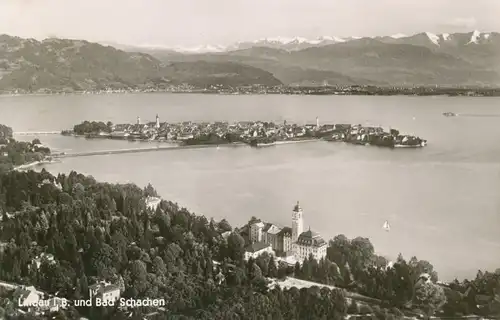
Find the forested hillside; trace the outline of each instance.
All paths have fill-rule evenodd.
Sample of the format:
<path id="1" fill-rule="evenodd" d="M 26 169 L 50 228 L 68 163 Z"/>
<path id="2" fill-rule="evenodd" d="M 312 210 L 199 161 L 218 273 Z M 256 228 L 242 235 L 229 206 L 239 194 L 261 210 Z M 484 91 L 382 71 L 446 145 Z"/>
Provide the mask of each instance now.
<path id="1" fill-rule="evenodd" d="M 97 182 L 94 178 L 73 172 L 55 176 L 43 170 L 25 172 L 9 171 L 0 174 L 0 280 L 12 284 L 31 285 L 44 292 L 72 300 L 88 298 L 88 287 L 102 280 L 118 285 L 123 298 L 165 299 L 166 307 L 140 307 L 132 309 L 113 307 L 73 307 L 47 315 L 22 314 L 18 309 L 16 291 L 6 290 L 0 282 L 0 318 L 17 319 L 77 319 L 82 315 L 90 319 L 143 319 L 146 314 L 151 319 L 341 319 L 348 314 L 366 314 L 367 319 L 401 319 L 414 313 L 428 315 L 436 314 L 453 315 L 476 314 L 487 316 L 499 315 L 500 269 L 493 273 L 481 273 L 472 281 L 459 281 L 446 285 L 438 283 L 438 275 L 431 263 L 415 258 L 405 261 L 401 255 L 392 265 L 374 253 L 374 248 L 368 239 L 360 237 L 350 240 L 341 234 L 330 242 L 326 259 L 318 261 L 311 258 L 293 267 L 276 261 L 275 257 L 263 255 L 254 260 L 244 261 L 245 241 L 237 228 L 232 228 L 227 221 L 217 222 L 191 212 L 174 202 L 162 200 L 155 209 L 148 200 L 159 196 L 150 184 L 144 189 L 132 184 L 113 184 Z M 315 287 L 298 289 L 268 288 L 269 278 L 285 278 L 290 276 L 337 287 L 333 289 Z M 422 274 L 429 274 L 429 281 L 421 283 Z M 232 231 L 228 237 L 221 236 L 225 231 Z M 361 295 L 371 298 L 356 300 Z M 36 261 L 43 253 L 46 257 Z"/>

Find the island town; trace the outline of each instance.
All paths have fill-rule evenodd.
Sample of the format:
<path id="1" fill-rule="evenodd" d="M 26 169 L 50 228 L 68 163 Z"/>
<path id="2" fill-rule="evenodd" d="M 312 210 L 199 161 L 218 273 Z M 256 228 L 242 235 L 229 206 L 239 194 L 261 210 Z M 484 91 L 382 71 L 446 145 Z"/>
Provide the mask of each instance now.
<path id="1" fill-rule="evenodd" d="M 342 142 L 361 145 L 370 145 L 394 148 L 420 148 L 426 146 L 427 141 L 417 136 L 406 134 L 401 134 L 397 129 L 390 129 L 386 132 L 381 126 L 364 126 L 360 124 L 321 124 L 317 116 L 315 123 L 303 124 L 290 123 L 285 120 L 280 123 L 261 121 L 241 121 L 233 123 L 219 121 L 215 122 L 203 122 L 197 123 L 189 121 L 177 123 L 160 122 L 160 117 L 156 114 L 156 120 L 143 123 L 138 116 L 134 124 L 114 124 L 110 122 L 94 121 L 85 121 L 77 125 L 71 130 L 62 131 L 62 135 L 84 137 L 90 139 L 116 139 L 134 141 L 145 141 L 168 142 L 183 146 L 210 145 L 216 146 L 223 145 L 249 145 L 253 147 L 261 147 L 296 142 L 319 141 Z"/>

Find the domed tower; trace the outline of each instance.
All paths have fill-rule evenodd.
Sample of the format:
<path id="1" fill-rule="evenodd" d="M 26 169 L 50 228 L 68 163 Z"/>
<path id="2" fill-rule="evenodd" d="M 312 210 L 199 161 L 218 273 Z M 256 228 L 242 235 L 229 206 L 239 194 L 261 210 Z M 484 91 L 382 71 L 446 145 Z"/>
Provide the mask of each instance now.
<path id="1" fill-rule="evenodd" d="M 297 201 L 297 203 L 294 207 L 292 214 L 292 243 L 296 242 L 299 236 L 303 231 L 303 224 L 304 226 L 303 219 L 303 212 L 301 207 L 299 203 L 299 201 Z"/>

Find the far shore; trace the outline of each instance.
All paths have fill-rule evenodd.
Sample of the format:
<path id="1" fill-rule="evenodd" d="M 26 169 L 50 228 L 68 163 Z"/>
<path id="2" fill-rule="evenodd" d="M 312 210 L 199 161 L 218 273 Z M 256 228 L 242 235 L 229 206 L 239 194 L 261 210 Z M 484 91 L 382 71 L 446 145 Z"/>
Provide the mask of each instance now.
<path id="1" fill-rule="evenodd" d="M 139 94 L 155 93 L 188 94 L 235 95 L 302 95 L 347 96 L 351 95 L 356 96 L 424 96 L 473 97 L 496 97 L 500 96 L 500 88 L 489 87 L 481 88 L 463 88 L 424 86 L 422 87 L 400 87 L 396 86 L 392 87 L 352 86 L 333 86 L 329 87 L 315 86 L 295 86 L 267 87 L 266 89 L 242 87 L 240 88 L 204 89 L 194 88 L 186 89 L 182 88 L 178 89 L 158 89 L 154 88 L 141 90 L 140 89 L 120 90 L 86 91 L 62 92 L 32 92 L 30 93 L 0 92 L 0 97 L 35 96 L 85 95 L 116 95 Z"/>

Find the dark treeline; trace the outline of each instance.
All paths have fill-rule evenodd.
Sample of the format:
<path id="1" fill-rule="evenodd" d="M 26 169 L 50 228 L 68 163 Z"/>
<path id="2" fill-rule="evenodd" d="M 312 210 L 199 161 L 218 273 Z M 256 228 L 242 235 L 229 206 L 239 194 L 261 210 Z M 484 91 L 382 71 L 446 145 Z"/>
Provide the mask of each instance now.
<path id="1" fill-rule="evenodd" d="M 144 190 L 135 185 L 100 183 L 91 177 L 76 173 L 53 175 L 44 170 L 23 172 L 0 170 L 0 280 L 21 285 L 32 285 L 42 291 L 72 300 L 88 298 L 90 285 L 104 280 L 119 285 L 122 298 L 139 298 L 166 299 L 166 308 L 143 307 L 127 310 L 116 307 L 71 307 L 54 315 L 20 314 L 15 296 L 19 290 L 9 291 L 0 286 L 0 318 L 13 319 L 78 319 L 81 315 L 93 319 L 142 319 L 146 314 L 151 319 L 342 319 L 348 314 L 364 314 L 367 319 L 399 319 L 413 312 L 429 316 L 437 313 L 449 316 L 476 314 L 484 316 L 500 315 L 500 273 L 479 272 L 473 281 L 455 281 L 447 285 L 437 284 L 438 276 L 431 263 L 414 257 L 406 262 L 401 255 L 390 267 L 386 259 L 376 255 L 373 246 L 368 239 L 360 237 L 350 240 L 341 234 L 330 241 L 326 259 L 319 261 L 310 258 L 294 266 L 278 263 L 274 257 L 265 255 L 245 261 L 244 254 L 245 243 L 243 230 L 233 229 L 227 221 L 216 222 L 192 213 L 173 202 L 162 200 L 155 210 L 148 207 L 146 199 L 158 195 L 150 184 Z M 40 140 L 27 143 L 13 141 L 9 130 L 2 127 L 3 151 L 11 166 L 20 163 L 10 156 L 15 151 L 25 159 L 40 148 Z M 282 289 L 278 286 L 269 287 L 270 278 L 284 279 L 289 276 L 337 287 L 332 290 L 321 287 Z M 52 255 L 54 259 L 45 258 L 38 264 L 36 260 L 42 253 Z M 429 281 L 422 281 L 422 274 L 428 274 Z M 227 238 L 221 235 L 227 231 L 232 231 Z M 360 299 L 349 301 L 356 293 Z"/>
<path id="2" fill-rule="evenodd" d="M 428 315 L 442 308 L 447 314 L 492 313 L 496 310 L 479 310 L 475 301 L 476 295 L 488 295 L 492 297 L 499 292 L 500 272 L 480 274 L 474 281 L 455 282 L 445 289 L 435 284 L 437 274 L 430 263 L 413 258 L 407 263 L 401 256 L 392 268 L 386 268 L 386 261 L 374 254 L 374 248 L 367 238 L 348 239 L 341 235 L 330 242 L 327 258 L 319 262 L 312 259 L 306 260 L 302 266 L 288 267 L 282 264 L 276 265 L 273 257 L 265 256 L 247 261 L 243 260 L 245 241 L 236 229 L 226 240 L 220 235 L 231 228 L 226 221 L 216 222 L 194 214 L 172 202 L 162 201 L 156 210 L 147 209 L 145 198 L 157 194 L 151 186 L 143 189 L 131 184 L 121 185 L 95 182 L 94 178 L 75 173 L 54 176 L 43 170 L 39 173 L 11 171 L 0 176 L 0 194 L 1 230 L 0 279 L 12 283 L 31 285 L 49 293 L 56 293 L 71 300 L 88 297 L 88 286 L 100 280 L 106 280 L 120 285 L 123 297 L 144 298 L 163 298 L 168 302 L 165 310 L 146 308 L 134 309 L 133 318 L 138 319 L 146 313 L 156 312 L 159 319 L 340 319 L 348 313 L 374 314 L 367 318 L 386 319 L 401 318 L 404 311 L 417 309 Z M 348 304 L 344 290 L 313 287 L 308 289 L 268 289 L 266 277 L 284 278 L 288 275 L 341 287 L 380 300 L 380 306 L 371 307 L 354 303 Z M 125 319 L 130 312 L 113 308 L 72 308 L 57 315 L 59 319 L 77 319 L 79 314 L 95 319 Z M 13 299 L 1 299 L 0 314 L 10 319 L 37 319 L 35 315 L 16 315 Z M 42 252 L 49 253 L 55 257 L 55 264 L 45 259 L 37 269 L 32 260 Z M 428 273 L 432 281 L 421 286 L 415 285 L 421 273 Z M 464 294 L 468 287 L 475 288 Z M 214 261 L 221 262 L 220 269 Z"/>
<path id="3" fill-rule="evenodd" d="M 12 137 L 12 128 L 0 124 L 0 173 L 9 171 L 15 167 L 37 161 L 42 161 L 51 154 L 50 149 L 42 145 L 39 139 L 35 139 L 31 142 L 17 141 Z"/>
<path id="4" fill-rule="evenodd" d="M 0 124 L 0 138 L 7 139 L 12 138 L 13 134 L 13 132 L 12 128 L 2 124 Z"/>
<path id="5" fill-rule="evenodd" d="M 85 121 L 80 124 L 74 126 L 73 131 L 74 133 L 78 135 L 93 134 L 97 134 L 101 132 L 104 132 L 109 133 L 112 131 L 111 126 L 112 128 L 112 124 L 111 122 L 105 123 L 101 121 L 97 122 L 98 121 Z"/>
<path id="6" fill-rule="evenodd" d="M 244 262 L 244 240 L 234 232 L 226 242 L 221 236 L 218 224 L 193 214 L 171 202 L 163 200 L 155 212 L 146 208 L 145 197 L 151 194 L 151 188 L 141 189 L 134 185 L 115 185 L 96 182 L 93 178 L 74 173 L 55 177 L 45 171 L 40 173 L 12 171 L 0 176 L 0 209 L 2 218 L 0 234 L 3 248 L 0 257 L 0 279 L 7 282 L 30 285 L 49 293 L 56 293 L 71 300 L 87 297 L 88 286 L 102 279 L 120 284 L 123 297 L 144 298 L 163 298 L 167 301 L 166 311 L 145 308 L 134 309 L 134 319 L 140 319 L 143 314 L 158 311 L 158 319 L 260 319 L 339 319 L 346 314 L 347 304 L 341 290 L 314 289 L 268 290 L 262 270 L 253 262 Z M 78 313 L 94 319 L 125 319 L 129 313 L 115 308 L 72 308 L 65 313 L 58 313 L 59 319 L 78 319 Z M 12 319 L 37 319 L 35 315 L 15 315 L 16 302 L 3 298 L 0 313 Z M 37 269 L 32 260 L 42 252 L 54 254 L 55 264 L 45 259 Z M 219 276 L 213 260 L 224 262 Z"/>

